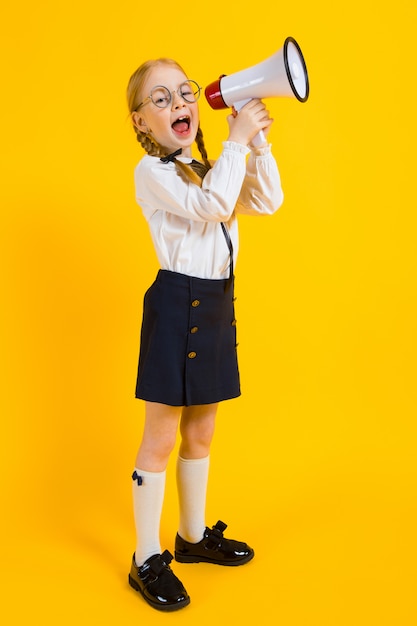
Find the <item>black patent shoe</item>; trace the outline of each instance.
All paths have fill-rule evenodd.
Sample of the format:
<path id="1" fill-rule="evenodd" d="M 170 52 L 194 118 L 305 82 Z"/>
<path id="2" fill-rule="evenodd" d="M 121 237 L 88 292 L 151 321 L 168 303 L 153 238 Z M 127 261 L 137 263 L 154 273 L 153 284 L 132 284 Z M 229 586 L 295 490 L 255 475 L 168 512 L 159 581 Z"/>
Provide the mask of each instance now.
<path id="1" fill-rule="evenodd" d="M 191 543 L 184 540 L 177 533 L 175 545 L 175 559 L 180 562 L 187 563 L 203 562 L 229 566 L 235 566 L 242 565 L 250 561 L 254 556 L 254 551 L 246 543 L 227 539 L 223 537 L 223 532 L 228 526 L 220 520 L 212 529 L 206 528 L 203 539 L 197 543 Z"/>
<path id="2" fill-rule="evenodd" d="M 164 611 L 172 611 L 177 610 L 186 606 L 190 603 L 190 599 L 180 580 L 174 574 L 169 565 L 173 558 L 169 551 L 165 550 L 162 554 L 157 554 L 147 559 L 143 565 L 138 567 L 135 562 L 135 555 L 133 555 L 131 570 L 129 576 L 129 583 L 131 587 L 140 593 L 150 606 L 156 609 Z"/>

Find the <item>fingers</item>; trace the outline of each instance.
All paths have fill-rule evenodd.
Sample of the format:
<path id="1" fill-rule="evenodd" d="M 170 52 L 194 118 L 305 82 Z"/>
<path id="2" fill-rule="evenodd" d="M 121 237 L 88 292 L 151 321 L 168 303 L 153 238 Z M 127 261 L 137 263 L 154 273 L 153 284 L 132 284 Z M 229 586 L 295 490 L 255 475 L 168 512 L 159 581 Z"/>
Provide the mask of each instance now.
<path id="1" fill-rule="evenodd" d="M 261 122 L 265 122 L 271 119 L 269 112 L 266 108 L 266 106 L 261 99 L 252 99 L 241 109 L 240 113 L 244 112 L 250 116 L 253 121 L 258 123 Z"/>
<path id="2" fill-rule="evenodd" d="M 247 145 L 260 130 L 268 132 L 273 121 L 264 103 L 259 99 L 252 99 L 240 109 L 238 114 L 233 108 L 231 113 L 227 119 L 230 131 L 229 139 L 237 141 L 242 144 Z"/>

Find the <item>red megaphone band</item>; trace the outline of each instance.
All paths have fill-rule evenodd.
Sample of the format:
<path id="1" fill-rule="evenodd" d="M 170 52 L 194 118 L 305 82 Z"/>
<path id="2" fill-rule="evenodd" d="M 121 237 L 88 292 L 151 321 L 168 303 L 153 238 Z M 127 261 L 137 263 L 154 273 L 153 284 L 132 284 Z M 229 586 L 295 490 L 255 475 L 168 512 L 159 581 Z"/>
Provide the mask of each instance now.
<path id="1" fill-rule="evenodd" d="M 221 109 L 228 108 L 228 106 L 225 102 L 222 96 L 221 91 L 220 85 L 221 79 L 226 75 L 222 74 L 217 81 L 215 81 L 206 87 L 205 91 L 205 95 L 208 102 L 212 108 L 216 110 Z"/>

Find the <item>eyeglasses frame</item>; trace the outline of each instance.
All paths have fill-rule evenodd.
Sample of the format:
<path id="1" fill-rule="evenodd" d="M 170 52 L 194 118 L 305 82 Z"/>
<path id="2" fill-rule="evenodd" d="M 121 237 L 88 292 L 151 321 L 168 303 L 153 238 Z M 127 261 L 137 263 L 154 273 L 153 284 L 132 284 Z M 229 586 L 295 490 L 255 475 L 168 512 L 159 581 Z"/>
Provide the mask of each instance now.
<path id="1" fill-rule="evenodd" d="M 146 101 L 149 100 L 159 109 L 164 109 L 168 107 L 172 102 L 173 98 L 173 94 L 177 93 L 187 104 L 193 104 L 198 101 L 201 94 L 202 87 L 195 81 L 191 79 L 188 79 L 182 83 L 176 90 L 170 91 L 166 86 L 162 85 L 155 85 L 152 89 L 150 95 L 145 98 L 134 110 L 137 111 L 146 104 Z M 162 88 L 166 90 L 169 94 L 170 98 L 166 105 L 162 107 L 155 103 L 152 97 L 152 92 L 158 88 Z M 191 83 L 197 87 L 198 94 L 195 100 L 191 101 L 187 100 L 181 92 L 181 88 L 185 85 Z"/>

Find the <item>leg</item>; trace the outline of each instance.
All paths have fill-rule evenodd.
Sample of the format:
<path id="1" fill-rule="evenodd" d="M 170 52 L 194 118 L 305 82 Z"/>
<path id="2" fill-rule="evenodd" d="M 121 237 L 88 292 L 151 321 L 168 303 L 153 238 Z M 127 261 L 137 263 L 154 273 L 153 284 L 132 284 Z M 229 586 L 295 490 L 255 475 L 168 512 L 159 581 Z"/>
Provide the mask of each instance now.
<path id="1" fill-rule="evenodd" d="M 133 489 L 134 511 L 137 539 L 136 548 L 129 576 L 129 584 L 144 597 L 149 604 L 159 610 L 170 611 L 185 607 L 190 601 L 189 596 L 181 583 L 171 570 L 169 564 L 173 557 L 167 550 L 161 554 L 159 532 L 165 485 L 165 472 L 170 454 L 175 444 L 179 418 L 181 408 L 147 402 L 145 406 L 145 423 L 143 436 L 136 460 L 136 466 L 133 476 Z"/>
<path id="2" fill-rule="evenodd" d="M 213 438 L 217 404 L 183 408 L 180 426 L 182 438 L 177 466 L 177 480 L 180 508 L 180 522 L 175 545 L 175 560 L 185 563 L 203 562 L 233 566 L 242 565 L 250 561 L 254 555 L 254 551 L 246 543 L 224 538 L 223 533 L 227 525 L 220 521 L 210 530 L 205 524 L 205 508 L 210 446 Z"/>
<path id="3" fill-rule="evenodd" d="M 137 541 L 135 553 L 136 565 L 142 565 L 150 557 L 161 552 L 159 537 L 159 529 L 165 490 L 165 471 L 171 451 L 175 443 L 181 408 L 151 402 L 147 402 L 145 406 L 145 423 L 142 441 L 136 460 L 136 465 L 133 477 L 133 498 Z"/>
<path id="4" fill-rule="evenodd" d="M 214 433 L 216 413 L 219 404 L 200 405 L 196 406 L 184 407 L 182 411 L 180 429 L 182 439 L 179 452 L 181 457 L 187 459 L 199 459 L 208 456 Z"/>
<path id="5" fill-rule="evenodd" d="M 160 404 L 147 402 L 145 406 L 145 423 L 143 437 L 136 460 L 135 471 L 133 475 L 133 490 L 134 512 L 137 540 L 135 554 L 136 564 L 140 567 L 149 557 L 161 552 L 159 535 L 160 529 L 160 521 L 163 503 L 165 487 L 165 472 L 169 457 L 176 440 L 177 427 L 181 409 Z"/>
<path id="6" fill-rule="evenodd" d="M 179 418 L 180 416 L 181 407 L 174 407 L 157 403 L 145 402 L 145 422 L 142 440 L 136 459 L 136 466 L 144 470 L 152 472 L 158 472 L 165 471 L 169 458 L 171 452 L 175 444 Z"/>
<path id="7" fill-rule="evenodd" d="M 193 543 L 199 542 L 203 537 L 206 526 L 205 519 L 206 496 L 209 467 L 209 457 L 210 445 L 213 437 L 217 404 L 184 407 L 181 418 L 180 429 L 182 437 L 177 464 L 177 482 L 180 514 L 178 534 L 184 539 Z"/>

